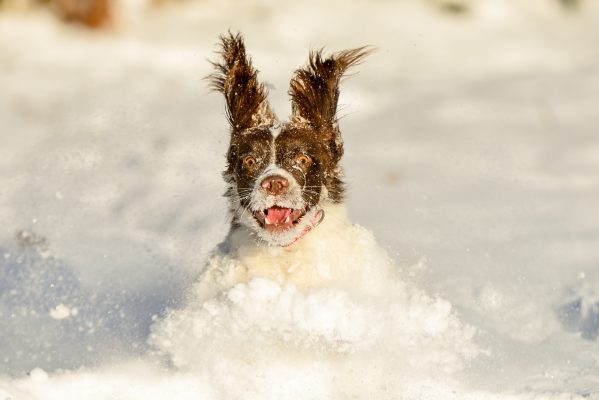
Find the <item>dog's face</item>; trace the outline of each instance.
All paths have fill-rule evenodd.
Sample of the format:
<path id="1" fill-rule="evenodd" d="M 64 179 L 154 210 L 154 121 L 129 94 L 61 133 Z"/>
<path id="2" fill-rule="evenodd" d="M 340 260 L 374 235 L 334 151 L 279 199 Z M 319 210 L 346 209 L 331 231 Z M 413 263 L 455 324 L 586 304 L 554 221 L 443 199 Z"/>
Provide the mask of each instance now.
<path id="1" fill-rule="evenodd" d="M 317 224 L 323 216 L 322 206 L 327 202 L 341 202 L 343 195 L 343 187 L 339 162 L 343 153 L 343 147 L 336 116 L 339 80 L 348 68 L 362 60 L 369 51 L 365 48 L 344 51 L 323 59 L 320 52 L 311 53 L 308 66 L 296 71 L 291 81 L 292 116 L 285 122 L 278 121 L 268 104 L 265 86 L 257 82 L 257 72 L 246 55 L 242 37 L 230 35 L 222 38 L 221 62 L 214 63 L 217 72 L 210 77 L 213 87 L 224 94 L 227 106 L 227 113 L 231 128 L 231 139 L 227 158 L 228 164 L 224 176 L 229 186 L 227 194 L 230 199 L 234 226 L 244 225 L 269 245 L 285 246 L 294 242 Z"/>
<path id="2" fill-rule="evenodd" d="M 343 190 L 335 160 L 326 144 L 321 141 L 315 131 L 287 123 L 276 126 L 267 126 L 254 129 L 232 139 L 228 155 L 229 168 L 225 175 L 231 186 L 228 193 L 232 201 L 235 221 L 251 228 L 260 238 L 273 245 L 285 245 L 293 242 L 295 238 L 300 236 L 307 226 L 316 223 L 321 204 L 327 201 L 340 202 Z"/>

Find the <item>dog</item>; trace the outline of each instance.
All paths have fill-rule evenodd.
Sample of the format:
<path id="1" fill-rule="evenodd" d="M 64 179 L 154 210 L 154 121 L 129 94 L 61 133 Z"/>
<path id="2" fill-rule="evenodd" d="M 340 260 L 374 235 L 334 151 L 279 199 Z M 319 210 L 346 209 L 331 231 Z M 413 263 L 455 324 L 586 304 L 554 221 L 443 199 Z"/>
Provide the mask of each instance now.
<path id="1" fill-rule="evenodd" d="M 375 272 L 362 267 L 372 263 L 372 253 L 385 258 L 384 251 L 379 251 L 370 232 L 350 223 L 344 204 L 344 186 L 342 169 L 340 164 L 344 151 L 337 113 L 340 80 L 349 69 L 361 63 L 373 50 L 369 45 L 324 56 L 322 50 L 310 52 L 307 64 L 293 73 L 289 91 L 293 111 L 287 121 L 279 120 L 268 103 L 266 86 L 258 81 L 258 73 L 246 51 L 242 35 L 229 33 L 220 37 L 219 60 L 212 62 L 215 71 L 208 78 L 211 88 L 224 95 L 230 131 L 230 144 L 226 156 L 227 164 L 223 176 L 227 185 L 226 196 L 230 204 L 231 226 L 228 235 L 209 258 L 206 268 L 200 278 L 202 297 L 209 297 L 220 291 L 256 278 L 265 278 L 281 284 L 292 284 L 300 288 L 313 288 L 336 284 L 360 285 L 370 280 Z M 387 265 L 386 259 L 378 264 Z"/>

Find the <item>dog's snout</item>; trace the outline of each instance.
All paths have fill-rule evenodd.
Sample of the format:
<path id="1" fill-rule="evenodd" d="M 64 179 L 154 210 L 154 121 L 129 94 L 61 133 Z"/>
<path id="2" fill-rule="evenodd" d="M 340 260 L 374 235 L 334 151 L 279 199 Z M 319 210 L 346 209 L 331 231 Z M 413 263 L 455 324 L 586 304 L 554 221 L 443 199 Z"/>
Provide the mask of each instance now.
<path id="1" fill-rule="evenodd" d="M 278 195 L 282 194 L 286 192 L 289 185 L 289 183 L 287 179 L 283 177 L 277 175 L 273 175 L 265 178 L 261 183 L 261 187 L 270 195 Z"/>

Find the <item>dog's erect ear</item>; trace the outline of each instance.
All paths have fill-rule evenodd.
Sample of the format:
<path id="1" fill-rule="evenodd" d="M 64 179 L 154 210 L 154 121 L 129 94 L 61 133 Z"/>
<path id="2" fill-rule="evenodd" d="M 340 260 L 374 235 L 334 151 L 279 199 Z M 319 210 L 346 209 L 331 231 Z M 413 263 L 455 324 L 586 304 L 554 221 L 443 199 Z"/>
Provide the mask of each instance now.
<path id="1" fill-rule="evenodd" d="M 275 118 L 267 99 L 267 90 L 264 84 L 258 82 L 257 77 L 258 71 L 254 69 L 251 63 L 251 58 L 247 56 L 243 39 L 239 33 L 234 36 L 230 31 L 227 35 L 221 36 L 220 60 L 212 63 L 216 71 L 208 77 L 211 83 L 211 88 L 224 94 L 227 110 L 227 115 L 233 134 L 256 126 L 272 124 Z"/>
<path id="2" fill-rule="evenodd" d="M 292 101 L 292 122 L 303 124 L 307 123 L 315 128 L 334 127 L 337 121 L 336 113 L 339 94 L 339 83 L 344 73 L 352 66 L 360 63 L 373 49 L 367 45 L 359 48 L 337 52 L 325 59 L 322 55 L 322 50 L 310 53 L 308 63 L 304 68 L 296 70 L 292 79 L 289 93 Z"/>

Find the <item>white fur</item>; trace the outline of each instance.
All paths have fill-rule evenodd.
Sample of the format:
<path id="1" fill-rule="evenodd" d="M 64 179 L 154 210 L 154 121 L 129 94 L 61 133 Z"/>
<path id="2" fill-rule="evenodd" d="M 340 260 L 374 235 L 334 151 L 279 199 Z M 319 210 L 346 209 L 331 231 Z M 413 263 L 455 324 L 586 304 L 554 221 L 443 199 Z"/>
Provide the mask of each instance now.
<path id="1" fill-rule="evenodd" d="M 279 167 L 274 164 L 270 164 L 256 180 L 255 186 L 251 198 L 250 206 L 252 210 L 257 211 L 277 205 L 281 207 L 300 209 L 304 207 L 305 203 L 302 197 L 301 188 L 293 176 L 284 169 Z M 265 178 L 275 175 L 280 176 L 288 180 L 288 187 L 286 192 L 276 197 L 272 195 L 267 194 L 265 190 L 261 187 L 261 183 Z"/>
<path id="2" fill-rule="evenodd" d="M 270 132 L 273 138 L 273 147 L 274 145 L 274 141 L 279 134 L 281 133 L 283 125 L 279 123 L 280 124 L 275 124 L 270 130 Z"/>
<path id="3" fill-rule="evenodd" d="M 314 208 L 308 211 L 294 227 L 286 232 L 271 233 L 263 229 L 252 214 L 255 211 L 263 210 L 277 205 L 283 207 L 298 209 L 304 208 L 305 203 L 301 195 L 301 188 L 293 176 L 283 169 L 271 164 L 265 170 L 257 180 L 251 193 L 244 196 L 250 196 L 250 211 L 240 205 L 240 198 L 235 181 L 230 183 L 230 211 L 234 216 L 236 221 L 248 229 L 253 238 L 262 241 L 263 245 L 285 246 L 293 241 L 315 219 L 315 215 L 318 209 Z M 270 175 L 279 175 L 288 179 L 289 183 L 289 187 L 286 193 L 278 196 L 269 195 L 261 188 L 260 183 L 263 179 Z M 321 202 L 325 202 L 328 197 L 328 193 L 325 187 L 321 188 Z"/>
<path id="4" fill-rule="evenodd" d="M 376 282 L 384 282 L 380 275 L 387 275 L 391 272 L 386 266 L 391 265 L 386 255 L 377 245 L 369 232 L 362 228 L 349 222 L 345 206 L 329 203 L 322 208 L 325 214 L 323 222 L 291 246 L 285 247 L 269 246 L 256 240 L 255 234 L 250 228 L 243 226 L 231 231 L 224 242 L 210 258 L 207 267 L 201 277 L 201 300 L 208 298 L 239 283 L 246 283 L 255 278 L 267 278 L 282 285 L 291 284 L 301 289 L 308 289 L 328 286 L 351 287 L 355 290 L 363 289 L 367 291 L 378 289 Z M 363 265 L 381 265 L 380 269 L 375 271 L 362 269 Z M 373 254 L 377 254 L 381 258 L 380 262 L 371 259 Z"/>

